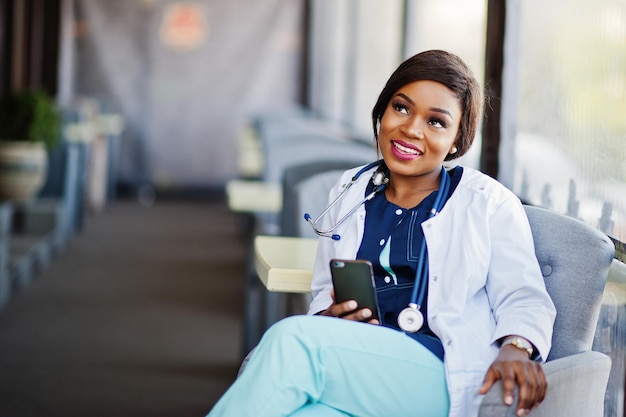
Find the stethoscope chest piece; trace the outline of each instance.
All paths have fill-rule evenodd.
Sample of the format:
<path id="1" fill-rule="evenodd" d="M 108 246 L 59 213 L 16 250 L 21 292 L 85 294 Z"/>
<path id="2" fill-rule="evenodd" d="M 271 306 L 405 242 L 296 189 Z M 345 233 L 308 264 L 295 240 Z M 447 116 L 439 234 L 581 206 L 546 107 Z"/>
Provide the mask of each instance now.
<path id="1" fill-rule="evenodd" d="M 410 304 L 409 307 L 404 308 L 400 313 L 398 317 L 398 324 L 400 328 L 404 331 L 408 333 L 414 333 L 421 329 L 424 323 L 424 318 L 422 314 L 418 309 L 417 305 L 413 304 Z"/>

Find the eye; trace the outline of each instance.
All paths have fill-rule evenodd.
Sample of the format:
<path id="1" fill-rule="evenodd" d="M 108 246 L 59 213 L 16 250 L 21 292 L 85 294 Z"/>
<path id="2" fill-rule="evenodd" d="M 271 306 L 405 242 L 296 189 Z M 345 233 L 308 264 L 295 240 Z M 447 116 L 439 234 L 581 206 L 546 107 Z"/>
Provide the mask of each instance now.
<path id="1" fill-rule="evenodd" d="M 398 101 L 393 101 L 392 103 L 392 107 L 394 110 L 399 112 L 403 114 L 408 114 L 409 111 L 408 106 L 405 105 L 405 104 Z"/>
<path id="2" fill-rule="evenodd" d="M 442 120 L 438 118 L 433 118 L 430 118 L 428 122 L 429 124 L 435 127 L 442 128 L 446 128 L 447 126 L 447 124 Z"/>

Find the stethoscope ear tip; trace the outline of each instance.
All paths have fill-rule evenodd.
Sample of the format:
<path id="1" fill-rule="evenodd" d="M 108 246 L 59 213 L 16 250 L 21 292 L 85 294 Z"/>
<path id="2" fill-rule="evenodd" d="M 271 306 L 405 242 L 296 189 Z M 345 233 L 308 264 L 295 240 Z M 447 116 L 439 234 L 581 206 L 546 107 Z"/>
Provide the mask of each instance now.
<path id="1" fill-rule="evenodd" d="M 312 218 L 311 217 L 309 213 L 305 213 L 304 215 L 304 219 L 307 221 L 308 221 Z"/>
<path id="2" fill-rule="evenodd" d="M 338 241 L 339 239 L 340 241 L 340 235 L 336 234 L 332 234 L 331 236 L 332 240 Z"/>

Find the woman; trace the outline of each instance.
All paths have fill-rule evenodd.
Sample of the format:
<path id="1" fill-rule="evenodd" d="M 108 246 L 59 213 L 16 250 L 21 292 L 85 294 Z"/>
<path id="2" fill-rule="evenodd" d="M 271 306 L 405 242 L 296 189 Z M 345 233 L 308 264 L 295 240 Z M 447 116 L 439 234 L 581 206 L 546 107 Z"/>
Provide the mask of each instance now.
<path id="1" fill-rule="evenodd" d="M 242 374 L 208 416 L 473 416 L 477 415 L 482 397 L 496 381 L 502 378 L 505 404 L 512 404 L 515 385 L 519 388 L 518 416 L 526 415 L 543 400 L 547 387 L 539 361 L 548 357 L 555 310 L 545 288 L 535 256 L 531 232 L 521 202 L 498 182 L 474 170 L 458 166 L 446 172 L 444 162 L 466 154 L 474 138 L 482 111 L 483 92 L 469 69 L 457 56 L 438 50 L 423 52 L 403 62 L 388 80 L 372 112 L 374 133 L 382 160 L 377 166 L 348 170 L 329 194 L 333 202 L 354 176 L 358 177 L 344 196 L 329 211 L 323 225 L 326 230 L 337 224 L 334 238 L 320 237 L 311 286 L 313 297 L 308 316 L 296 316 L 282 320 L 267 331 Z M 381 320 L 373 319 L 370 309 L 357 309 L 353 300 L 335 304 L 329 265 L 331 259 L 366 259 L 373 263 Z M 370 201 L 359 203 L 378 186 L 378 191 Z M 357 210 L 344 221 L 339 221 L 356 206 Z"/>

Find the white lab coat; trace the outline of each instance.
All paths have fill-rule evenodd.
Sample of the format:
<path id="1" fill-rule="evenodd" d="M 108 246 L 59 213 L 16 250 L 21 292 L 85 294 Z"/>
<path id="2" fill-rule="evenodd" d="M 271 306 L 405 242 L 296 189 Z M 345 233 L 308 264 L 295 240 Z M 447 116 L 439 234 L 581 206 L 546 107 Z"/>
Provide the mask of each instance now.
<path id="1" fill-rule="evenodd" d="M 477 393 L 486 371 L 498 353 L 497 340 L 509 334 L 521 335 L 532 342 L 544 359 L 548 356 L 556 311 L 546 289 L 535 255 L 532 235 L 525 212 L 518 198 L 501 184 L 476 170 L 464 168 L 462 179 L 440 214 L 424 222 L 422 226 L 426 239 L 429 256 L 428 320 L 432 330 L 442 341 L 445 352 L 445 366 L 450 402 L 450 417 L 467 417 L 477 415 L 482 397 Z M 330 291 L 332 287 L 329 264 L 331 258 L 355 259 L 364 231 L 365 208 L 362 204 L 358 209 L 337 231 L 341 237 L 337 242 L 323 236 L 319 242 L 312 282 L 312 299 L 309 315 L 324 310 L 331 304 Z M 332 224 L 362 200 L 372 172 L 365 172 L 326 217 L 323 223 L 325 228 Z M 333 200 L 358 169 L 346 171 L 331 192 L 329 201 Z"/>

